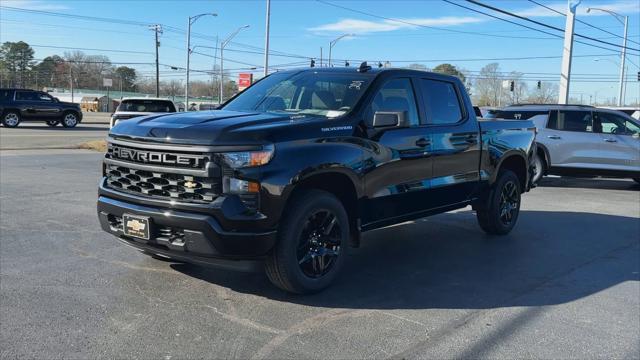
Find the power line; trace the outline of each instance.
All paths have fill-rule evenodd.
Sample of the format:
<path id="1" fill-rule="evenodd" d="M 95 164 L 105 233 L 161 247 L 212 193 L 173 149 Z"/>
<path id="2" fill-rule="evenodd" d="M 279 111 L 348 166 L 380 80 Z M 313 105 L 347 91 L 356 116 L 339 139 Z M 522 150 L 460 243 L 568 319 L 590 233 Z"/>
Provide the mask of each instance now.
<path id="1" fill-rule="evenodd" d="M 548 39 L 546 38 L 520 37 L 516 36 L 495 34 L 467 31 L 444 28 L 426 25 L 412 22 L 400 19 L 392 18 L 374 14 L 360 10 L 351 8 L 333 3 L 323 0 L 316 0 L 316 1 L 326 5 L 356 13 L 384 20 L 400 23 L 407 25 L 443 31 L 446 32 L 463 34 L 470 35 L 478 35 L 491 37 L 506 38 L 540 39 Z"/>
<path id="2" fill-rule="evenodd" d="M 554 26 L 537 21 L 524 16 L 518 15 L 508 11 L 489 5 L 480 2 L 475 0 L 464 0 L 470 3 L 507 15 L 523 20 L 551 29 L 562 32 L 566 30 Z M 640 49 L 632 48 L 612 43 L 595 38 L 575 33 L 574 32 L 574 36 L 593 41 L 608 45 L 635 51 L 640 51 Z"/>
<path id="3" fill-rule="evenodd" d="M 32 47 L 49 48 L 59 49 L 80 50 L 91 51 L 114 52 L 122 53 L 141 54 L 148 54 L 148 55 L 152 54 L 151 52 L 131 51 L 125 50 L 107 49 L 89 48 L 67 47 L 63 46 L 41 45 L 34 44 L 30 44 L 28 45 Z"/>
<path id="4" fill-rule="evenodd" d="M 475 9 L 453 2 L 449 0 L 441 0 L 452 5 L 477 13 L 499 20 L 505 22 L 539 32 L 556 37 L 562 40 L 563 36 L 526 25 L 522 24 L 506 19 L 497 16 Z M 593 47 L 602 49 L 610 51 L 618 52 L 618 49 L 612 49 L 597 45 L 588 43 L 578 40 L 574 40 L 574 42 L 579 43 Z"/>
<path id="5" fill-rule="evenodd" d="M 619 35 L 597 26 L 591 24 L 585 21 L 578 19 L 575 20 L 580 23 L 581 23 L 590 27 L 601 31 L 614 36 L 614 37 L 624 39 L 624 36 Z M 553 12 L 563 16 L 566 17 L 566 14 L 550 7 L 540 3 L 534 0 L 528 0 L 528 1 L 546 9 Z M 631 40 L 627 39 L 627 41 L 640 45 L 640 42 L 638 42 Z"/>

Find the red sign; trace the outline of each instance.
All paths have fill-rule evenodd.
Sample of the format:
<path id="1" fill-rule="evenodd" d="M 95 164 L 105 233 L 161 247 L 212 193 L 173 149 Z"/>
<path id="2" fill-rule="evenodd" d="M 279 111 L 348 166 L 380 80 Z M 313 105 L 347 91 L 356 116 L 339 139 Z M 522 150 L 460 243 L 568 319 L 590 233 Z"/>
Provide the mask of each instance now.
<path id="1" fill-rule="evenodd" d="M 239 76 L 238 87 L 240 91 L 241 91 L 248 87 L 252 84 L 253 77 L 253 73 L 240 73 Z"/>

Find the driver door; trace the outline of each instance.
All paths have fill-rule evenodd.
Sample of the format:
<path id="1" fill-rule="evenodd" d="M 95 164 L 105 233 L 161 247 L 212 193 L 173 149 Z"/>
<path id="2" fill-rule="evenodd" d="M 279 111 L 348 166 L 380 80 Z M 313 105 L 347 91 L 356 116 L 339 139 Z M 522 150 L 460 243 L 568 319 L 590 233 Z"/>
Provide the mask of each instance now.
<path id="1" fill-rule="evenodd" d="M 49 119 L 56 118 L 60 117 L 60 107 L 56 103 L 53 97 L 46 93 L 42 92 L 38 92 L 33 95 L 34 100 L 32 104 L 35 111 L 36 117 L 43 119 Z"/>
<path id="2" fill-rule="evenodd" d="M 363 224 L 365 228 L 369 225 L 373 228 L 386 223 L 391 223 L 410 218 L 428 207 L 428 191 L 432 174 L 432 159 L 429 154 L 430 146 L 430 138 L 427 128 L 421 125 L 413 83 L 410 78 L 393 78 L 388 80 L 377 90 L 365 113 L 371 150 L 364 161 L 367 169 L 364 178 L 367 203 L 363 210 Z M 397 126 L 381 127 L 373 127 L 373 119 L 376 113 L 380 114 L 387 112 L 401 113 L 405 119 Z"/>
<path id="3" fill-rule="evenodd" d="M 595 113 L 596 127 L 599 133 L 601 156 L 604 168 L 613 170 L 632 171 L 640 171 L 640 140 L 638 137 L 640 130 L 639 126 L 623 116 L 607 112 L 599 111 Z"/>

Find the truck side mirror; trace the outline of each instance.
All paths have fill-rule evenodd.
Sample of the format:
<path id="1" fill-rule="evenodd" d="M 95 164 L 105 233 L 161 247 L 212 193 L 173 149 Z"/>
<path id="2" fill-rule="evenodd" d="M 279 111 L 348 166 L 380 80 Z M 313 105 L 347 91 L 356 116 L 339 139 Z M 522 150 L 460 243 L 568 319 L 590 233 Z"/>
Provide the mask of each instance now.
<path id="1" fill-rule="evenodd" d="M 406 115 L 406 111 L 378 111 L 374 113 L 373 124 L 372 124 L 374 128 L 393 127 L 401 126 L 405 124 Z"/>

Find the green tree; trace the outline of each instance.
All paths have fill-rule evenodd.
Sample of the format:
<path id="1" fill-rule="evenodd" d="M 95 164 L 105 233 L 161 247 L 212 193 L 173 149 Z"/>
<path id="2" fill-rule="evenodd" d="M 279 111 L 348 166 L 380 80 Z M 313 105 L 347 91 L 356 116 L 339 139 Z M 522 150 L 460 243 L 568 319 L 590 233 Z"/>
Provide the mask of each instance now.
<path id="1" fill-rule="evenodd" d="M 437 65 L 434 69 L 433 67 L 433 72 L 449 75 L 457 77 L 464 83 L 465 81 L 465 76 L 462 71 L 459 70 L 459 69 L 452 65 L 447 63 L 442 63 L 444 64 Z"/>
<path id="2" fill-rule="evenodd" d="M 65 68 L 64 59 L 57 55 L 53 55 L 45 58 L 39 63 L 33 67 L 32 72 L 31 83 L 34 84 L 36 88 L 47 87 L 67 86 L 69 81 L 67 73 L 65 75 Z"/>
<path id="3" fill-rule="evenodd" d="M 5 73 L 10 86 L 14 87 L 18 86 L 24 88 L 29 76 L 29 72 L 34 64 L 33 60 L 34 56 L 34 50 L 26 43 L 22 41 L 17 42 L 4 42 L 0 48 L 0 70 L 3 74 L 3 78 L 5 78 Z"/>
<path id="4" fill-rule="evenodd" d="M 137 79 L 137 74 L 135 69 L 125 66 L 120 66 L 115 69 L 114 73 L 118 82 L 121 82 L 122 89 L 126 91 L 135 91 L 135 83 Z"/>

